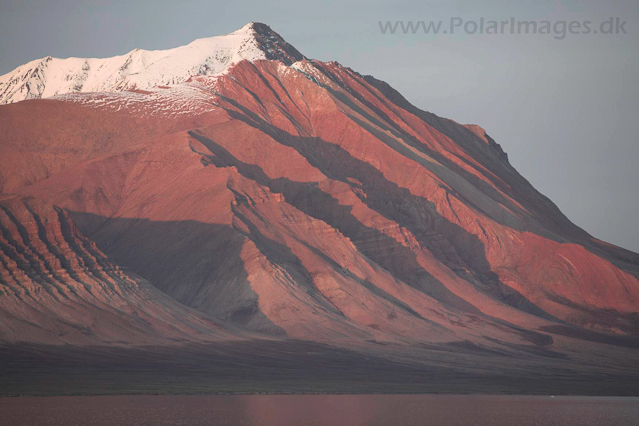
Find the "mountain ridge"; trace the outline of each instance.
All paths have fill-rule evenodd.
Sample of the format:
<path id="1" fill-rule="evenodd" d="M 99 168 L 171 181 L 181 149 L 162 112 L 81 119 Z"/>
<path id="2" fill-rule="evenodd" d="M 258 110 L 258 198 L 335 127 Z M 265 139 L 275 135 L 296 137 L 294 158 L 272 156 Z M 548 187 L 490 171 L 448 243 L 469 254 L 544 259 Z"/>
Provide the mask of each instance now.
<path id="1" fill-rule="evenodd" d="M 186 45 L 166 50 L 151 50 L 135 49 L 124 55 L 107 58 L 68 58 L 62 59 L 49 56 L 31 61 L 0 77 L 0 104 L 6 104 L 28 99 L 47 98 L 68 93 L 117 91 L 154 88 L 158 86 L 179 84 L 196 75 L 218 75 L 225 72 L 228 67 L 244 59 L 249 60 L 268 59 L 277 60 L 289 65 L 305 57 L 285 41 L 265 24 L 252 22 L 227 35 L 198 39 Z"/>

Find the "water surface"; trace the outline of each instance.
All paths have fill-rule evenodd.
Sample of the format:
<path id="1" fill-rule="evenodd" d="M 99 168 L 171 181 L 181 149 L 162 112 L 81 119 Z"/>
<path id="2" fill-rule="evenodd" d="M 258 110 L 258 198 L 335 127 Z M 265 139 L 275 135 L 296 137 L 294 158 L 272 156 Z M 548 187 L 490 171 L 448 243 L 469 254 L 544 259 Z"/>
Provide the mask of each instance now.
<path id="1" fill-rule="evenodd" d="M 571 426 L 639 425 L 639 398 L 611 397 L 565 397 L 458 395 L 253 395 L 199 396 L 100 396 L 0 398 L 0 409 L 2 424 L 11 425 L 250 425 L 341 425 L 414 425 Z"/>

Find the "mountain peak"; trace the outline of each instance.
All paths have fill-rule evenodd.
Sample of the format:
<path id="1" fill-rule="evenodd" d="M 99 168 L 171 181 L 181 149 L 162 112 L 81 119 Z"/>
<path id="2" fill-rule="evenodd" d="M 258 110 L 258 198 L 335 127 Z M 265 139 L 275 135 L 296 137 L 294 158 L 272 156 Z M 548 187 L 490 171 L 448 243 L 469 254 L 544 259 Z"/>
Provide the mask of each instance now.
<path id="1" fill-rule="evenodd" d="M 235 31 L 238 32 L 256 31 L 263 32 L 273 32 L 271 28 L 266 24 L 258 22 L 252 21 Z"/>
<path id="2" fill-rule="evenodd" d="M 225 35 L 198 39 L 184 46 L 171 49 L 151 51 L 137 48 L 127 54 L 110 58 L 67 58 L 63 59 L 48 57 L 30 62 L 0 77 L 0 104 L 6 104 L 34 98 L 46 98 L 58 95 L 77 92 L 107 92 L 136 89 L 146 89 L 158 86 L 179 84 L 194 76 L 203 75 L 212 76 L 222 74 L 231 66 L 243 60 L 255 61 L 263 59 L 276 60 L 288 65 L 306 58 L 266 24 L 255 22 L 250 22 L 237 30 Z"/>
<path id="3" fill-rule="evenodd" d="M 254 32 L 260 34 L 269 34 L 267 33 L 273 34 L 279 36 L 274 30 L 272 30 L 270 26 L 261 22 L 251 21 L 245 25 L 234 32 L 235 33 L 240 33 L 242 32 L 247 33 Z"/>
<path id="4" fill-rule="evenodd" d="M 200 39 L 194 41 L 188 45 L 191 46 L 206 45 L 212 43 L 216 43 L 221 39 L 234 39 L 234 45 L 237 53 L 242 59 L 255 60 L 262 59 L 277 60 L 289 66 L 293 63 L 306 58 L 298 50 L 283 39 L 278 33 L 273 30 L 266 24 L 252 21 L 235 31 L 226 35 Z"/>

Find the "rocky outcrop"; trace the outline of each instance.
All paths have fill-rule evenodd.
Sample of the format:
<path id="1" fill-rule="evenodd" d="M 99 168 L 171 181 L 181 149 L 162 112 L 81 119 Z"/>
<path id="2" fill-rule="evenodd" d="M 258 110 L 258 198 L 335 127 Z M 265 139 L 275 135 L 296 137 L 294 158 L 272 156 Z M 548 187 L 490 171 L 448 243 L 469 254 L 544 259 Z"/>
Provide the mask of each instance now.
<path id="1" fill-rule="evenodd" d="M 59 208 L 26 197 L 0 200 L 0 338 L 4 343 L 21 342 L 86 345 L 93 344 L 140 345 L 211 341 L 241 338 L 241 333 L 227 331 L 220 322 L 177 303 L 134 274 L 130 274 L 110 261 L 95 244 L 80 233 L 68 213 Z"/>

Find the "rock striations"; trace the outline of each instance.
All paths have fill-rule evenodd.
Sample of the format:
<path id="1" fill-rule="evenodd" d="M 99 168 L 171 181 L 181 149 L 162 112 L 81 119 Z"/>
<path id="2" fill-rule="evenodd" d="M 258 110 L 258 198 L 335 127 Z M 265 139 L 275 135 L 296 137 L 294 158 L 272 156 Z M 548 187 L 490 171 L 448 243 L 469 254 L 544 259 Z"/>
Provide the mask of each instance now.
<path id="1" fill-rule="evenodd" d="M 120 344 L 257 338 L 310 340 L 333 345 L 393 353 L 414 353 L 427 345 L 462 344 L 508 352 L 526 350 L 567 355 L 583 349 L 611 358 L 611 346 L 600 343 L 639 335 L 639 255 L 596 240 L 571 222 L 512 167 L 500 146 L 479 126 L 465 126 L 414 107 L 388 84 L 335 63 L 307 59 L 266 25 L 252 23 L 235 32 L 166 51 L 136 51 L 111 59 L 46 59 L 33 61 L 0 78 L 0 171 L 0 340 L 9 341 Z"/>

